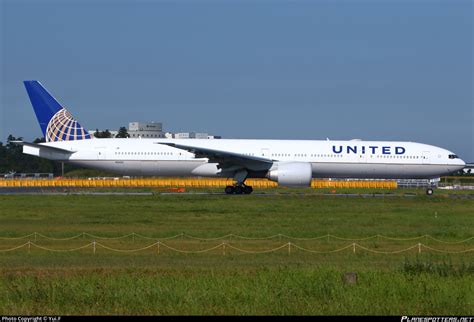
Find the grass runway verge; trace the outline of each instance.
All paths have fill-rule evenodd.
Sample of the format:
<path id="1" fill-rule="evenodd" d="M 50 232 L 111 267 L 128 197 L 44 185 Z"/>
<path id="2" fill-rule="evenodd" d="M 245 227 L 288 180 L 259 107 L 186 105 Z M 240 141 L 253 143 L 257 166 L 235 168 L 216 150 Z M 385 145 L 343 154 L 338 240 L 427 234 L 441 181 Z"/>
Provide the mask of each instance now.
<path id="1" fill-rule="evenodd" d="M 415 250 L 400 254 L 374 254 L 359 250 L 355 253 L 350 250 L 332 254 L 313 254 L 295 250 L 290 254 L 285 250 L 267 254 L 244 254 L 228 249 L 224 257 L 221 249 L 203 254 L 182 254 L 169 251 L 152 249 L 134 253 L 119 253 L 98 248 L 94 255 L 90 248 L 75 252 L 59 253 L 32 248 L 29 252 L 25 249 L 0 254 L 0 315 L 72 314 L 169 315 L 180 314 L 318 315 L 363 314 L 423 315 L 474 315 L 474 253 L 448 254 Z M 211 238 L 232 234 L 252 237 L 263 237 L 281 234 L 303 238 L 332 235 L 348 238 L 361 238 L 377 235 L 406 238 L 427 235 L 449 242 L 464 240 L 474 236 L 474 200 L 419 195 L 412 198 L 340 198 L 328 196 L 290 195 L 253 196 L 188 195 L 150 196 L 28 196 L 22 195 L 0 196 L 0 237 L 16 237 L 38 232 L 50 237 L 65 238 L 85 232 L 104 237 L 114 237 L 134 233 L 153 238 L 183 234 Z M 397 250 L 422 242 L 434 248 L 456 251 L 474 248 L 474 239 L 461 244 L 441 243 L 434 240 L 406 241 L 373 239 L 358 242 L 366 248 L 381 250 Z M 288 241 L 284 238 L 272 240 L 225 240 L 242 248 L 255 250 L 272 248 Z M 336 249 L 351 243 L 343 240 L 323 239 L 314 241 L 291 241 L 310 249 Z M 113 248 L 134 249 L 151 244 L 153 240 L 130 238 L 100 241 Z M 222 241 L 203 241 L 178 238 L 169 242 L 173 247 L 191 250 L 203 249 L 216 245 Z M 37 238 L 36 243 L 44 247 L 65 249 L 87 244 L 92 238 L 58 241 Z M 344 272 L 357 272 L 359 281 L 353 285 L 345 284 L 341 277 Z M 5 249 L 26 241 L 0 239 L 0 249 Z"/>

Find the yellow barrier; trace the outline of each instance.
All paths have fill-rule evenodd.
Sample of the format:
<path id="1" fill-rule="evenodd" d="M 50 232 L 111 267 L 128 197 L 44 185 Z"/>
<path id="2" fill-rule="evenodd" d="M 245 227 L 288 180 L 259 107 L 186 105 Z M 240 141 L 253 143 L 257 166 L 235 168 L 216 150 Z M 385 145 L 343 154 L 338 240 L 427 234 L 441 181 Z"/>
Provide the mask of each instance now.
<path id="1" fill-rule="evenodd" d="M 143 179 L 105 179 L 101 180 L 77 179 L 8 179 L 0 180 L 0 187 L 183 187 L 187 188 L 196 187 L 210 187 L 221 188 L 235 183 L 232 179 L 220 178 L 211 179 L 205 178 L 145 178 Z M 397 181 L 344 181 L 322 180 L 312 180 L 311 187 L 316 189 L 331 188 L 368 188 L 397 189 Z M 265 179 L 248 179 L 245 184 L 258 188 L 274 188 L 279 185 L 275 182 Z"/>

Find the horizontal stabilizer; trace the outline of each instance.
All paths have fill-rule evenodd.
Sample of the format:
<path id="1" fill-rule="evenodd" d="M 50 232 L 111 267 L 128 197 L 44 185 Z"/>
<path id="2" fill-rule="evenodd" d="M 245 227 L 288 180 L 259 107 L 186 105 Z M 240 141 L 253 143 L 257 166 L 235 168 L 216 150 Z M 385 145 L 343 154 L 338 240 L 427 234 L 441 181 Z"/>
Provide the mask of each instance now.
<path id="1" fill-rule="evenodd" d="M 11 141 L 11 143 L 17 144 L 23 146 L 23 153 L 35 156 L 46 158 L 52 160 L 65 160 L 69 159 L 69 156 L 76 152 L 76 151 L 40 144 L 26 142 L 20 141 Z"/>

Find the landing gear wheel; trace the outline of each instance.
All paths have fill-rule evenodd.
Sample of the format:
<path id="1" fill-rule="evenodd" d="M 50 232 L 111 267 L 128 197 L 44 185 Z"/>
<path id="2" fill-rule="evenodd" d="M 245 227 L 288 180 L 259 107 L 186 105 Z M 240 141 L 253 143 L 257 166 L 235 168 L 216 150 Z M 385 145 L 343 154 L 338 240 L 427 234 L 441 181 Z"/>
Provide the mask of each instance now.
<path id="1" fill-rule="evenodd" d="M 426 191 L 426 195 L 430 196 L 433 195 L 434 192 L 432 188 L 427 188 Z"/>
<path id="2" fill-rule="evenodd" d="M 251 194 L 253 192 L 253 188 L 250 186 L 246 186 L 243 188 L 244 194 Z"/>
<path id="3" fill-rule="evenodd" d="M 235 189 L 235 194 L 243 194 L 244 192 L 244 188 L 241 186 L 237 186 L 233 189 Z"/>
<path id="4" fill-rule="evenodd" d="M 225 193 L 228 194 L 233 194 L 235 190 L 233 186 L 227 186 L 225 189 Z"/>

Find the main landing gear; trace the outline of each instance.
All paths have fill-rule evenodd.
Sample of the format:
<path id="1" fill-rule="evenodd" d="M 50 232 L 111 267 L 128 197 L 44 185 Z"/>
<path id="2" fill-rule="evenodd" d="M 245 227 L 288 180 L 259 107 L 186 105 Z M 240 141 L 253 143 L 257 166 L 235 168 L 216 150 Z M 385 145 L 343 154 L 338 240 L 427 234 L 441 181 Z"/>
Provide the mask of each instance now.
<path id="1" fill-rule="evenodd" d="M 247 170 L 243 169 L 243 170 L 238 171 L 234 174 L 234 178 L 237 182 L 237 184 L 233 186 L 227 186 L 225 189 L 225 193 L 230 195 L 231 194 L 250 194 L 253 192 L 253 188 L 244 184 L 248 174 Z"/>
<path id="2" fill-rule="evenodd" d="M 243 184 L 241 185 L 231 186 L 227 186 L 225 189 L 225 193 L 230 195 L 231 194 L 250 194 L 253 192 L 253 188 L 250 186 L 248 186 Z"/>

